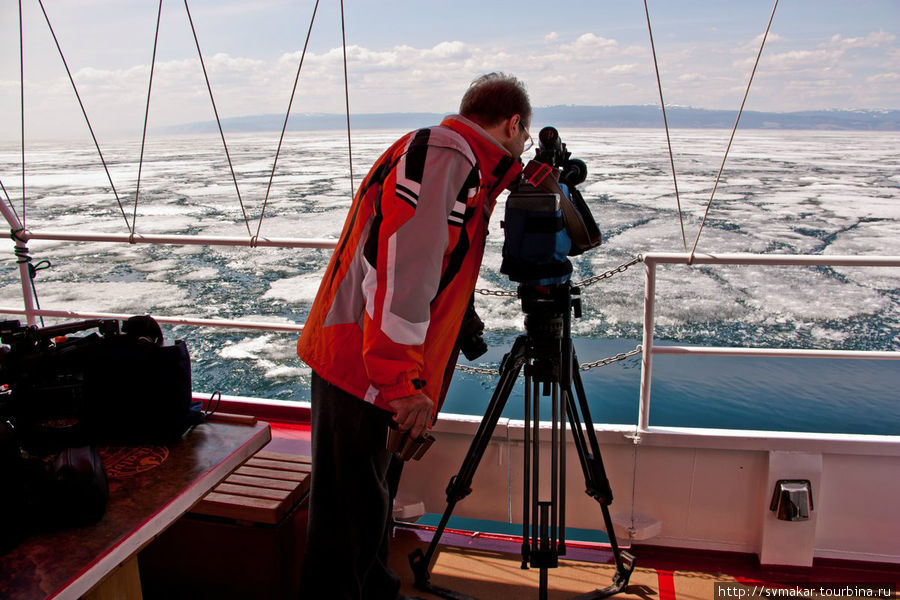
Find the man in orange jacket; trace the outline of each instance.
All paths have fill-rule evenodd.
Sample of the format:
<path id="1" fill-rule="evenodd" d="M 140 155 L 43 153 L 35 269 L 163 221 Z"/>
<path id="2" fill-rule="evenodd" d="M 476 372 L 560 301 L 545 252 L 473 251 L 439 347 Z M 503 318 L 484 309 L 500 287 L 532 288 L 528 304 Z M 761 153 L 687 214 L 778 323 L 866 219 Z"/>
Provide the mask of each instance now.
<path id="1" fill-rule="evenodd" d="M 515 77 L 491 72 L 474 80 L 462 99 L 459 114 L 447 117 L 440 125 L 408 133 L 390 147 L 369 171 L 354 199 L 339 240 L 298 343 L 298 354 L 312 369 L 312 470 L 309 522 L 303 580 L 303 598 L 396 599 L 400 580 L 385 564 L 393 495 L 401 464 L 386 449 L 387 430 L 392 426 L 417 438 L 431 426 L 445 396 L 459 351 L 457 338 L 478 277 L 491 215 L 498 196 L 521 172 L 521 156 L 530 140 L 531 105 L 523 85 Z"/>

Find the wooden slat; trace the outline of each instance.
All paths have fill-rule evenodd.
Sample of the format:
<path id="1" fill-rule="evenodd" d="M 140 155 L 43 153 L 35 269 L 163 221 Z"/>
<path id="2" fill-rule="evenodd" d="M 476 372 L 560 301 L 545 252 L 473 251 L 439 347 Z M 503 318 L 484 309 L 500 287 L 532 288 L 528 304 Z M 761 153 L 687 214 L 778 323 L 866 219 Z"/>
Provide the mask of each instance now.
<path id="1" fill-rule="evenodd" d="M 270 460 L 253 457 L 243 463 L 247 466 L 265 468 L 280 471 L 288 471 L 304 473 L 308 473 L 311 469 L 311 465 L 303 463 L 290 462 L 277 460 Z"/>
<path id="2" fill-rule="evenodd" d="M 290 481 L 248 476 L 244 475 L 232 474 L 223 481 L 226 483 L 245 485 L 272 489 L 292 491 L 303 486 L 304 482 Z"/>
<path id="3" fill-rule="evenodd" d="M 279 461 L 298 463 L 311 464 L 311 456 L 296 455 L 262 450 L 253 455 L 256 458 L 271 460 L 281 460 Z"/>
<path id="4" fill-rule="evenodd" d="M 217 492 L 245 496 L 280 500 L 285 505 L 288 510 L 298 503 L 306 493 L 309 487 L 308 482 L 288 482 L 293 486 L 289 489 L 279 489 L 275 488 L 258 486 L 253 483 L 249 485 L 226 480 L 213 491 Z M 251 480 L 259 480 L 259 478 L 247 478 Z"/>
<path id="5" fill-rule="evenodd" d="M 248 466 L 242 466 L 235 471 L 236 474 L 251 476 L 300 482 L 307 478 L 310 474 L 297 472 L 275 470 L 271 469 Z"/>
<path id="6" fill-rule="evenodd" d="M 285 513 L 287 509 L 283 502 L 279 501 L 211 492 L 191 512 L 258 523 L 276 524 Z"/>
<path id="7" fill-rule="evenodd" d="M 199 503 L 191 511 L 196 513 L 258 523 L 275 524 L 294 507 L 308 490 L 311 466 L 309 457 L 282 453 L 260 451 L 232 473 Z"/>
<path id="8" fill-rule="evenodd" d="M 249 497 L 267 499 L 283 502 L 289 499 L 292 494 L 292 491 L 270 489 L 251 486 L 222 483 L 215 488 L 214 493 L 228 494 Z"/>

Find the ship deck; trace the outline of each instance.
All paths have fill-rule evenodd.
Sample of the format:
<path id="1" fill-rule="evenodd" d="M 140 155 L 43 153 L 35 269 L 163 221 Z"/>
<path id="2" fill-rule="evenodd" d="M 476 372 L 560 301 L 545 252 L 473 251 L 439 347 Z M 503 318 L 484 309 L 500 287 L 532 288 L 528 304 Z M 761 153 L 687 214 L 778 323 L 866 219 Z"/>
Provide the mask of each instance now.
<path id="1" fill-rule="evenodd" d="M 900 575 L 895 566 L 828 560 L 817 561 L 813 568 L 761 568 L 755 556 L 733 553 L 695 551 L 649 546 L 633 546 L 630 550 L 636 557 L 636 566 L 626 589 L 614 597 L 637 600 L 710 600 L 720 598 L 771 598 L 795 588 L 814 591 L 826 583 L 828 587 L 885 584 L 896 590 Z M 431 571 L 431 583 L 472 597 L 496 600 L 519 600 L 525 598 L 539 598 L 539 570 L 521 570 L 520 540 L 465 533 L 445 533 Z M 560 567 L 548 570 L 548 599 L 553 600 L 577 597 L 609 585 L 615 570 L 612 551 L 601 545 L 570 548 L 566 559 L 560 559 Z M 428 600 L 440 597 L 415 589 L 406 556 L 417 548 L 426 548 L 431 538 L 431 530 L 397 526 L 392 540 L 390 564 L 403 580 L 403 594 Z M 819 594 L 810 597 L 828 597 Z"/>
<path id="2" fill-rule="evenodd" d="M 900 571 L 896 565 L 817 558 L 811 568 L 761 566 L 755 554 L 703 551 L 647 545 L 633 545 L 629 551 L 636 556 L 636 566 L 626 589 L 615 597 L 639 600 L 655 600 L 777 597 L 779 589 L 788 594 L 793 586 L 807 591 L 821 584 L 854 586 L 877 584 L 889 584 L 895 591 L 900 583 Z M 537 598 L 539 590 L 539 569 L 521 569 L 521 537 L 449 530 L 443 534 L 431 571 L 431 583 L 472 597 L 496 600 Z M 608 545 L 592 543 L 571 543 L 559 567 L 548 570 L 548 599 L 570 598 L 608 586 L 615 571 L 613 555 Z M 394 530 L 391 542 L 390 565 L 402 579 L 402 593 L 413 598 L 432 599 L 440 597 L 415 588 L 407 556 L 417 548 L 427 549 L 434 531 L 432 527 L 400 523 Z M 267 450 L 309 454 L 309 427 L 305 424 L 273 422 L 273 438 Z M 813 597 L 836 597 L 831 594 Z"/>

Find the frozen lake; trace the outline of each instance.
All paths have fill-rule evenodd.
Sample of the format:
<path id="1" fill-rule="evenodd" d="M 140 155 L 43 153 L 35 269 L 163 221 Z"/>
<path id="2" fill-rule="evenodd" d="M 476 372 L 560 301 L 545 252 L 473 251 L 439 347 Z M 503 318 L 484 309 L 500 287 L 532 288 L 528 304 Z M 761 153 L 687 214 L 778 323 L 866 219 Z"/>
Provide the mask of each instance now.
<path id="1" fill-rule="evenodd" d="M 900 156 L 896 132 L 835 132 L 739 130 L 697 252 L 900 255 Z M 331 251 L 85 243 L 31 242 L 33 260 L 50 260 L 52 268 L 38 272 L 36 285 L 43 308 L 259 320 L 303 323 Z M 657 338 L 663 343 L 869 350 L 900 349 L 900 269 L 668 266 L 658 270 Z M 776 362 L 656 357 L 652 424 L 881 433 L 900 432 L 899 370 L 896 362 L 797 360 Z M 248 237 L 256 231 L 277 141 L 277 133 L 228 136 L 245 209 L 241 209 L 218 136 L 150 138 L 145 156 L 137 215 L 137 232 Z M 603 272 L 648 251 L 678 252 L 684 250 L 663 131 L 652 130 L 564 129 L 559 132 L 575 157 L 586 161 L 590 175 L 580 187 L 605 237 L 603 246 L 575 260 L 575 281 Z M 260 232 L 262 236 L 337 238 L 351 199 L 345 132 L 290 132 L 283 148 Z M 92 145 L 38 143 L 27 148 L 27 227 L 33 230 L 68 230 L 128 234 L 127 226 Z M 195 391 L 307 400 L 309 371 L 294 354 L 295 335 L 174 327 L 166 335 L 186 339 L 192 354 Z M 582 363 L 633 348 L 642 335 L 643 276 L 638 266 L 583 290 L 584 316 L 572 325 Z M 676 130 L 672 137 L 688 246 L 692 246 L 730 131 Z M 636 358 L 583 374 L 599 421 L 635 422 L 640 359 Z M 484 362 L 494 365 L 522 328 L 518 300 L 476 296 L 476 307 L 487 325 L 492 350 Z M 103 145 L 128 220 L 132 220 L 140 143 Z M 459 374 L 444 410 L 479 414 L 496 380 L 492 377 Z M 515 289 L 500 273 L 502 197 L 493 219 L 479 287 Z M 354 132 L 354 171 L 357 181 L 400 131 Z M 18 147 L 0 147 L 0 177 L 21 216 L 21 167 Z M 21 289 L 10 242 L 5 268 L 0 273 L 0 306 L 21 307 Z"/>

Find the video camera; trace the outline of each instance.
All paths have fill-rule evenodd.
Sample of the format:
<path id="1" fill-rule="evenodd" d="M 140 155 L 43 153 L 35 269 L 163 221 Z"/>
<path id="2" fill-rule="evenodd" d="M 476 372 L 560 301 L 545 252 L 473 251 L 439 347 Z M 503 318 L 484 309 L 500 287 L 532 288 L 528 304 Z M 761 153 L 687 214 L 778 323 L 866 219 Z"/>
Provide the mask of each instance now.
<path id="1" fill-rule="evenodd" d="M 525 286 L 543 286 L 568 283 L 573 267 L 567 257 L 578 255 L 601 244 L 601 235 L 588 207 L 576 186 L 583 182 L 588 174 L 584 161 L 572 158 L 555 127 L 545 127 L 540 131 L 538 148 L 534 159 L 529 162 L 508 197 L 503 225 L 505 235 L 501 273 Z"/>
<path id="2" fill-rule="evenodd" d="M 535 318 L 526 319 L 526 325 L 536 336 L 538 328 L 557 327 L 548 324 L 552 319 L 555 324 L 561 312 L 569 310 L 568 289 L 572 268 L 568 256 L 576 256 L 601 244 L 601 234 L 586 203 L 576 186 L 583 182 L 587 175 L 587 168 L 583 160 L 573 159 L 555 128 L 546 127 L 541 130 L 535 158 L 529 161 L 507 199 L 503 227 L 505 234 L 501 272 L 520 285 L 518 291 L 525 312 Z M 460 348 L 468 360 L 474 360 L 488 350 L 483 338 L 484 325 L 475 312 L 471 300 L 459 336 Z"/>

